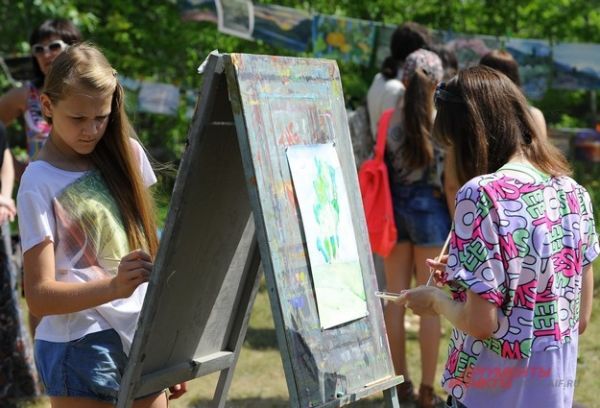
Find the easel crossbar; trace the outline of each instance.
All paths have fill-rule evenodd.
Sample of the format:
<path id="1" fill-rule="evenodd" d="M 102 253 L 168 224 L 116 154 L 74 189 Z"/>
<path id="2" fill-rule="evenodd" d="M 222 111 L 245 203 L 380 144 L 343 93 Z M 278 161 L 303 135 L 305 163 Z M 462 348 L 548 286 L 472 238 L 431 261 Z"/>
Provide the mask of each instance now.
<path id="1" fill-rule="evenodd" d="M 164 388 L 178 381 L 185 381 L 191 378 L 196 378 L 204 376 L 214 372 L 223 370 L 231 367 L 235 357 L 233 352 L 225 351 L 221 351 L 192 360 L 188 362 L 178 364 L 159 371 L 153 372 L 143 376 L 139 382 L 140 386 L 140 390 L 135 394 L 140 395 L 144 395 L 145 391 L 152 392 L 158 389 Z"/>
<path id="2" fill-rule="evenodd" d="M 318 408 L 329 408 L 340 407 L 370 396 L 370 395 L 388 390 L 403 382 L 405 377 L 401 376 L 395 376 L 383 381 L 377 381 L 372 384 L 374 385 L 366 386 L 358 391 L 351 392 L 327 403 L 322 405 L 319 405 Z M 394 395 L 393 401 L 386 401 L 387 404 L 393 404 L 390 406 L 397 406 L 397 401 Z"/>

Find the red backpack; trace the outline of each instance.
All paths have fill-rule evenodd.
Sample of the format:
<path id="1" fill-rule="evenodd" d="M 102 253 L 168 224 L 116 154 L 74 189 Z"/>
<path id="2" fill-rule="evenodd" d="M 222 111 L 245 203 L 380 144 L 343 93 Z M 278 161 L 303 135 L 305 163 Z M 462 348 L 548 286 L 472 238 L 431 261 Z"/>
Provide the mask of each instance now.
<path id="1" fill-rule="evenodd" d="M 358 177 L 372 251 L 383 257 L 387 257 L 398 241 L 388 175 L 388 170 L 383 157 L 386 143 L 387 133 L 393 109 L 385 110 L 379 119 L 377 138 L 373 158 L 365 161 L 360 167 Z"/>

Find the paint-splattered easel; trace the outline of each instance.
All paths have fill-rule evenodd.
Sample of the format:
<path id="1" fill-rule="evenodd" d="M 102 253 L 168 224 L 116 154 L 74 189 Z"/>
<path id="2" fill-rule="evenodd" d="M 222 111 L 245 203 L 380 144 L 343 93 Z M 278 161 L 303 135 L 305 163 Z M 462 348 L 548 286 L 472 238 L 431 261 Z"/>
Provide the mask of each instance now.
<path id="1" fill-rule="evenodd" d="M 395 376 L 383 320 L 381 302 L 373 295 L 377 286 L 356 174 L 339 72 L 335 61 L 233 54 L 210 56 L 204 70 L 203 85 L 179 170 L 161 243 L 119 397 L 118 407 L 129 407 L 133 399 L 212 372 L 221 371 L 213 402 L 219 408 L 225 405 L 227 392 L 246 331 L 249 315 L 257 288 L 260 263 L 264 270 L 292 407 L 341 406 L 383 390 L 387 406 L 399 407 L 395 387 L 403 378 Z M 289 145 L 334 143 L 347 189 L 366 296 L 367 316 L 327 330 L 321 329 L 299 212 L 285 152 Z"/>

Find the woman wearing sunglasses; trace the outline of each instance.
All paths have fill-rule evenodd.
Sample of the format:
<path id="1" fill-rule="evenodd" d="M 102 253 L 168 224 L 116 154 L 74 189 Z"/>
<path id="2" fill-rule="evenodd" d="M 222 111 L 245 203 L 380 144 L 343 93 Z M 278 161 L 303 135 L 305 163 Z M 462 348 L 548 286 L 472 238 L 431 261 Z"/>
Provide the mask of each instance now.
<path id="1" fill-rule="evenodd" d="M 0 97 L 0 120 L 6 127 L 19 117 L 23 118 L 26 136 L 28 159 L 33 159 L 48 137 L 51 128 L 42 115 L 39 95 L 51 64 L 58 55 L 70 45 L 80 42 L 82 38 L 79 30 L 71 21 L 64 19 L 48 19 L 32 32 L 30 40 L 34 78 L 26 82 L 20 87 L 12 89 Z M 18 181 L 25 168 L 24 164 L 12 159 L 10 155 L 10 159 L 5 159 L 0 175 L 5 175 L 7 163 L 14 162 L 14 172 L 11 172 L 11 181 L 2 176 L 2 192 L 7 191 L 7 196 L 0 198 L 0 209 L 0 214 L 4 212 L 14 215 L 14 205 L 11 191 L 15 177 Z M 36 316 L 29 313 L 29 330 L 33 334 L 39 320 Z"/>
<path id="2" fill-rule="evenodd" d="M 438 261 L 428 260 L 428 265 L 436 270 L 437 282 L 449 285 L 451 296 L 437 286 L 423 286 L 404 292 L 397 301 L 423 316 L 444 316 L 454 327 L 450 340 L 448 357 L 441 384 L 449 394 L 451 407 L 572 407 L 579 339 L 590 319 L 593 295 L 592 262 L 600 253 L 590 196 L 585 189 L 568 176 L 570 166 L 562 154 L 541 135 L 523 94 L 507 76 L 484 65 L 463 70 L 445 85 L 441 83 L 435 94 L 438 109 L 433 131 L 434 137 L 454 151 L 456 171 L 463 185 L 458 192 L 448 255 Z"/>
<path id="3" fill-rule="evenodd" d="M 19 117 L 23 116 L 26 134 L 28 158 L 33 158 L 37 153 L 45 141 L 50 131 L 50 126 L 43 117 L 39 100 L 40 90 L 44 83 L 45 76 L 55 58 L 70 45 L 81 41 L 82 37 L 79 30 L 71 21 L 64 19 L 51 19 L 46 21 L 32 32 L 29 43 L 31 48 L 34 78 L 26 83 L 21 87 L 12 89 L 0 98 L 0 120 L 7 126 Z M 18 178 L 23 169 L 17 172 Z"/>

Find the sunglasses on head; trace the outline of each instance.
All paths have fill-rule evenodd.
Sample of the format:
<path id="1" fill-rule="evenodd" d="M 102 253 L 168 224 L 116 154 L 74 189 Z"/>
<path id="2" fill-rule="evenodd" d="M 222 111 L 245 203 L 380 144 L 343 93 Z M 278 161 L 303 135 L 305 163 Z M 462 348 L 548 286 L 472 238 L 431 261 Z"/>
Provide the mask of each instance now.
<path id="1" fill-rule="evenodd" d="M 31 47 L 33 55 L 42 55 L 48 52 L 54 53 L 62 51 L 68 47 L 68 46 L 64 41 L 60 40 L 55 40 L 46 45 L 39 44 L 35 44 Z"/>
<path id="2" fill-rule="evenodd" d="M 462 98 L 446 90 L 446 84 L 442 81 L 436 88 L 434 95 L 434 101 L 436 109 L 440 109 L 439 108 L 441 102 L 458 103 L 463 104 L 464 102 Z"/>

